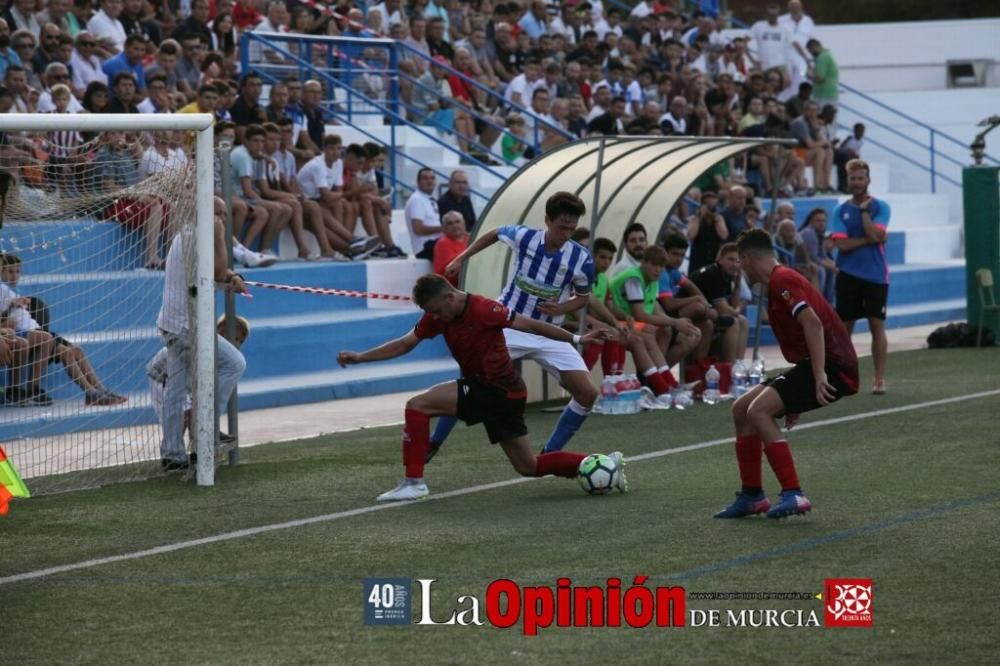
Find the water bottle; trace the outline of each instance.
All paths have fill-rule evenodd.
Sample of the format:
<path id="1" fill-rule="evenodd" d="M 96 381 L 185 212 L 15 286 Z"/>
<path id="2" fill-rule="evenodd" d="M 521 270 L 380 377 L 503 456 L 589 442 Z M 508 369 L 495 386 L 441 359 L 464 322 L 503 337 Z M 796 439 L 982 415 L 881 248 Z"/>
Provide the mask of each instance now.
<path id="1" fill-rule="evenodd" d="M 628 400 L 629 408 L 628 413 L 632 414 L 639 413 L 641 410 L 640 401 L 642 384 L 635 374 L 631 374 L 626 378 L 629 386 L 628 395 Z"/>
<path id="2" fill-rule="evenodd" d="M 743 359 L 738 359 L 733 366 L 732 373 L 731 387 L 730 392 L 735 399 L 747 392 L 748 372 L 747 367 Z"/>
<path id="3" fill-rule="evenodd" d="M 705 376 L 706 388 L 702 395 L 702 399 L 705 404 L 713 405 L 719 402 L 720 398 L 719 388 L 720 374 L 714 365 L 711 365 Z"/>
<path id="4" fill-rule="evenodd" d="M 749 382 L 751 386 L 755 386 L 761 383 L 766 378 L 764 360 L 759 356 L 753 360 L 749 375 Z"/>
<path id="5" fill-rule="evenodd" d="M 608 376 L 603 379 L 601 387 L 601 398 L 602 412 L 605 414 L 617 414 L 617 391 L 615 385 L 615 378 Z"/>

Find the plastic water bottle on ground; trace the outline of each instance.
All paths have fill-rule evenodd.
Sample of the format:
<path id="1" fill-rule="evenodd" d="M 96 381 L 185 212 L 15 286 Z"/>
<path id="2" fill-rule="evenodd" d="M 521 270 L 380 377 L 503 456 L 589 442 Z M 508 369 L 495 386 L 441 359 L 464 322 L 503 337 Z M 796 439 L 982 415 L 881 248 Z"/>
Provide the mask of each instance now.
<path id="1" fill-rule="evenodd" d="M 714 365 L 711 365 L 705 376 L 706 388 L 702 395 L 702 399 L 705 404 L 713 405 L 719 402 L 720 398 L 719 388 L 720 374 Z"/>
<path id="2" fill-rule="evenodd" d="M 618 399 L 617 390 L 615 384 L 615 378 L 608 376 L 603 379 L 601 387 L 601 401 L 602 413 L 607 414 L 618 414 Z"/>
<path id="3" fill-rule="evenodd" d="M 749 375 L 750 385 L 755 386 L 761 383 L 766 378 L 765 367 L 763 359 L 759 356 L 753 360 Z"/>
<path id="4" fill-rule="evenodd" d="M 732 376 L 730 392 L 734 398 L 738 398 L 747 392 L 748 374 L 748 369 L 743 359 L 738 359 L 733 366 L 732 371 Z"/>

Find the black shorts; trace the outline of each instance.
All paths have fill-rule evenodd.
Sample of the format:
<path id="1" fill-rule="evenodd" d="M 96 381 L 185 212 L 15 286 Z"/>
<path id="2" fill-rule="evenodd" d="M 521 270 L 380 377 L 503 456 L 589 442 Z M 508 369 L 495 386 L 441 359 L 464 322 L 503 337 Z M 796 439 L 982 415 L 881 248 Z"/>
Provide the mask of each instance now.
<path id="1" fill-rule="evenodd" d="M 782 373 L 763 382 L 767 386 L 775 390 L 783 402 L 784 414 L 801 414 L 821 407 L 816 397 L 816 389 L 811 362 L 807 359 Z M 857 393 L 858 381 L 857 369 L 847 370 L 827 362 L 825 369 L 828 381 L 835 389 L 834 401 Z"/>
<path id="2" fill-rule="evenodd" d="M 526 435 L 528 431 L 524 419 L 526 397 L 510 398 L 505 389 L 480 382 L 473 378 L 459 378 L 458 383 L 457 417 L 469 425 L 483 423 L 490 441 L 494 444 Z"/>
<path id="3" fill-rule="evenodd" d="M 888 284 L 872 283 L 841 271 L 836 275 L 836 310 L 842 321 L 853 321 L 865 318 L 869 318 L 885 320 L 888 290 Z"/>

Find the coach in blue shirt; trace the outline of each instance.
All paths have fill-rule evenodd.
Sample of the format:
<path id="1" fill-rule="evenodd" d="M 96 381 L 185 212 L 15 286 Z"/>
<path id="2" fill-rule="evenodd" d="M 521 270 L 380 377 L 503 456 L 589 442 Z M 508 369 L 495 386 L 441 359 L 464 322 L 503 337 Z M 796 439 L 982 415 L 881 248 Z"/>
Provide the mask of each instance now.
<path id="1" fill-rule="evenodd" d="M 887 357 L 887 341 L 885 325 L 889 276 L 885 250 L 890 213 L 889 204 L 869 196 L 870 172 L 868 164 L 858 158 L 847 162 L 848 186 L 853 198 L 841 204 L 834 210 L 832 224 L 832 237 L 839 251 L 836 263 L 839 270 L 836 283 L 836 310 L 851 333 L 856 319 L 867 318 L 872 337 L 872 353 L 875 373 L 872 390 L 873 394 L 884 394 L 886 390 L 885 374 Z"/>
<path id="2" fill-rule="evenodd" d="M 127 38 L 123 49 L 119 54 L 102 62 L 102 69 L 107 76 L 109 81 L 113 81 L 118 73 L 125 71 L 131 72 L 135 78 L 137 90 L 144 91 L 146 86 L 142 61 L 147 40 L 144 34 L 132 33 Z"/>

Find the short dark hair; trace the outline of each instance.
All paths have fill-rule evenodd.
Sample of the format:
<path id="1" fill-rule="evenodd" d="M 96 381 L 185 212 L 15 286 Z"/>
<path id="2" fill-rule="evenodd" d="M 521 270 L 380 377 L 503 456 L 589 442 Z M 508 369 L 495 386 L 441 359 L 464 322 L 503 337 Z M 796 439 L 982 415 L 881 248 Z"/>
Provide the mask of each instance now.
<path id="1" fill-rule="evenodd" d="M 638 232 L 642 232 L 644 236 L 648 234 L 643 224 L 637 222 L 633 222 L 628 225 L 625 230 L 622 237 L 623 242 L 633 233 Z"/>
<path id="2" fill-rule="evenodd" d="M 209 93 L 212 93 L 218 95 L 219 93 L 216 84 L 207 83 L 200 86 L 197 91 L 197 96 L 199 97 Z M 166 80 L 166 74 L 163 75 L 164 80 Z"/>
<path id="3" fill-rule="evenodd" d="M 368 155 L 366 150 L 360 144 L 352 143 L 346 147 L 345 154 L 351 155 L 360 159 L 365 159 Z"/>
<path id="4" fill-rule="evenodd" d="M 240 91 L 247 85 L 248 81 L 252 79 L 256 79 L 260 81 L 264 81 L 261 76 L 255 72 L 249 72 L 243 76 L 240 80 L 239 85 Z"/>
<path id="5" fill-rule="evenodd" d="M 764 229 L 748 229 L 741 233 L 736 242 L 737 247 L 740 254 L 750 254 L 758 256 L 773 256 L 774 252 L 772 240 L 769 234 Z"/>
<path id="6" fill-rule="evenodd" d="M 554 219 L 563 215 L 570 215 L 578 218 L 582 216 L 586 213 L 586 207 L 582 200 L 574 193 L 564 191 L 560 191 L 550 196 L 546 202 L 545 209 L 545 214 L 548 219 Z"/>
<path id="7" fill-rule="evenodd" d="M 244 137 L 244 142 L 248 141 L 255 136 L 266 136 L 266 131 L 263 126 L 257 124 L 253 124 L 248 126 L 245 132 Z"/>
<path id="8" fill-rule="evenodd" d="M 717 253 L 717 258 L 720 258 L 730 253 L 737 252 L 739 251 L 739 249 L 736 242 L 728 242 L 721 245 Z"/>
<path id="9" fill-rule="evenodd" d="M 661 244 L 664 250 L 682 249 L 687 250 L 689 246 L 688 239 L 684 235 L 677 233 L 669 233 L 662 239 Z"/>
<path id="10" fill-rule="evenodd" d="M 142 33 L 130 33 L 127 37 L 124 43 L 126 47 L 131 45 L 137 42 L 140 42 L 144 44 L 148 41 L 148 37 Z"/>
<path id="11" fill-rule="evenodd" d="M 263 129 L 264 129 L 265 133 L 279 133 L 280 129 L 278 125 L 272 122 L 267 122 L 262 125 Z"/>
<path id="12" fill-rule="evenodd" d="M 380 144 L 373 142 L 367 142 L 363 144 L 363 146 L 367 153 L 368 157 L 373 158 L 378 156 L 382 154 L 383 148 Z"/>
<path id="13" fill-rule="evenodd" d="M 294 126 L 295 124 L 294 120 L 291 117 L 285 116 L 276 121 L 279 128 L 290 126 Z"/>
<path id="14" fill-rule="evenodd" d="M 412 296 L 413 300 L 417 306 L 422 308 L 428 304 L 431 300 L 447 294 L 454 290 L 451 284 L 442 276 L 431 273 L 427 273 L 418 278 L 412 290 Z"/>
<path id="15" fill-rule="evenodd" d="M 432 175 L 436 175 L 433 169 L 429 167 L 423 167 L 418 170 L 417 177 L 418 181 L 424 174 L 428 172 L 432 174 Z"/>
<path id="16" fill-rule="evenodd" d="M 617 248 L 611 240 L 603 237 L 599 237 L 593 241 L 591 248 L 592 255 L 596 255 L 598 252 L 605 251 L 609 252 L 613 255 L 617 253 Z"/>
<path id="17" fill-rule="evenodd" d="M 122 80 L 127 79 L 131 81 L 135 84 L 137 84 L 137 80 L 135 75 L 130 71 L 121 71 L 114 76 L 112 84 L 112 87 L 116 87 Z M 8 67 L 8 72 L 10 69 Z"/>
<path id="18" fill-rule="evenodd" d="M 659 266 L 665 266 L 667 261 L 667 254 L 664 249 L 654 245 L 646 248 L 641 261 L 647 263 Z"/>
<path id="19" fill-rule="evenodd" d="M 574 230 L 571 236 L 571 240 L 578 242 L 589 239 L 591 235 L 590 231 L 587 227 L 581 226 Z"/>
<path id="20" fill-rule="evenodd" d="M 5 253 L 0 256 L 0 265 L 4 266 L 13 265 L 18 265 L 22 263 L 21 259 L 18 255 L 11 253 Z"/>

